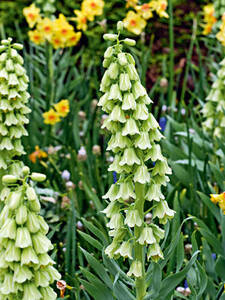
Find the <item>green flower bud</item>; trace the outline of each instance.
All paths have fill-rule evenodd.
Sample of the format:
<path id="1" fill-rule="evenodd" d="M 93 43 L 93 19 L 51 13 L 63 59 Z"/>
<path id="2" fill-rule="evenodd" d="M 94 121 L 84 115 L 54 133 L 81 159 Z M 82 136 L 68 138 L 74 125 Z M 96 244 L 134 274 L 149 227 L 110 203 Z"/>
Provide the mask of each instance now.
<path id="1" fill-rule="evenodd" d="M 125 73 L 123 74 L 124 73 L 120 74 L 120 90 L 123 91 L 127 91 L 131 89 L 131 84 L 130 79 L 128 74 Z"/>
<path id="2" fill-rule="evenodd" d="M 124 41 L 125 44 L 129 46 L 135 46 L 136 45 L 136 41 L 132 39 L 126 38 Z"/>
<path id="3" fill-rule="evenodd" d="M 40 227 L 38 216 L 33 212 L 29 212 L 28 215 L 27 220 L 27 224 L 26 224 L 28 229 L 30 233 L 37 233 L 35 232 L 39 231 Z"/>
<path id="4" fill-rule="evenodd" d="M 114 62 L 110 64 L 108 71 L 109 77 L 112 79 L 116 79 L 118 77 L 119 73 L 119 67 L 117 63 Z"/>
<path id="5" fill-rule="evenodd" d="M 12 184 L 17 182 L 18 179 L 19 178 L 13 175 L 4 175 L 2 178 L 2 182 L 5 184 Z"/>
<path id="6" fill-rule="evenodd" d="M 124 26 L 123 22 L 122 21 L 118 21 L 117 24 L 117 29 L 118 31 L 122 31 Z"/>
<path id="7" fill-rule="evenodd" d="M 10 193 L 7 199 L 9 208 L 13 210 L 17 209 L 19 207 L 22 197 L 22 192 L 23 194 L 22 190 L 17 190 L 15 191 Z"/>
<path id="8" fill-rule="evenodd" d="M 119 53 L 118 56 L 118 61 L 121 66 L 124 66 L 128 64 L 127 58 L 125 53 Z"/>
<path id="9" fill-rule="evenodd" d="M 17 232 L 16 229 L 16 223 L 14 219 L 8 218 L 5 222 L 0 231 L 0 238 L 9 238 L 15 240 Z"/>
<path id="10" fill-rule="evenodd" d="M 33 245 L 32 244 L 32 243 L 30 234 L 27 228 L 25 227 L 19 227 L 17 228 L 16 239 L 16 247 L 21 248 L 26 248 Z"/>
<path id="11" fill-rule="evenodd" d="M 30 168 L 26 166 L 25 165 L 22 169 L 22 172 L 24 176 L 27 176 L 30 172 Z"/>
<path id="12" fill-rule="evenodd" d="M 104 54 L 104 58 L 111 58 L 114 53 L 115 52 L 113 47 L 108 47 Z"/>
<path id="13" fill-rule="evenodd" d="M 18 43 L 14 43 L 13 45 L 12 43 L 12 47 L 17 50 L 22 50 L 23 49 L 23 45 Z"/>
<path id="14" fill-rule="evenodd" d="M 16 213 L 16 223 L 19 225 L 23 225 L 27 220 L 27 209 L 25 205 L 21 205 L 18 209 Z"/>
<path id="15" fill-rule="evenodd" d="M 33 181 L 42 182 L 46 180 L 46 175 L 40 173 L 36 173 L 34 171 L 31 175 L 31 178 Z"/>
<path id="16" fill-rule="evenodd" d="M 35 201 L 37 198 L 36 192 L 35 192 L 34 188 L 29 186 L 30 187 L 27 187 L 26 191 L 26 195 L 29 201 Z"/>
<path id="17" fill-rule="evenodd" d="M 115 34 L 104 34 L 103 39 L 104 37 L 104 40 L 112 41 L 116 41 L 118 36 Z"/>

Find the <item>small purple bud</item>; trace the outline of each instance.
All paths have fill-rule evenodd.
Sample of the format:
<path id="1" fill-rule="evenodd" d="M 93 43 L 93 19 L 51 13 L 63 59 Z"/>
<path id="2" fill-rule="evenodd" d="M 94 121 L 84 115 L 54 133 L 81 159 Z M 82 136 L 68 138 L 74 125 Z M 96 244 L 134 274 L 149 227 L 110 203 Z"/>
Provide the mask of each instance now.
<path id="1" fill-rule="evenodd" d="M 65 170 L 61 173 L 63 174 L 61 175 L 63 180 L 68 181 L 70 180 L 70 172 L 67 170 Z"/>

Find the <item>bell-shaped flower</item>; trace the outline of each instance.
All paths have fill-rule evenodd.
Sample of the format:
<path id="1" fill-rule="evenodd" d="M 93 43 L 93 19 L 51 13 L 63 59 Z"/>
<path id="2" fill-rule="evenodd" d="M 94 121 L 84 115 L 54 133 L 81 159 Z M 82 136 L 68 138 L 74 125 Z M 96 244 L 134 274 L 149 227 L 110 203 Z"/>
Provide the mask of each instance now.
<path id="1" fill-rule="evenodd" d="M 138 105 L 137 103 L 136 109 L 137 110 L 135 110 L 133 115 L 134 119 L 139 120 L 147 120 L 149 116 L 148 110 L 145 104 L 143 103 L 139 103 Z"/>
<path id="2" fill-rule="evenodd" d="M 137 125 L 135 120 L 133 118 L 129 118 L 125 124 L 124 128 L 122 130 L 122 134 L 123 136 L 132 135 L 138 134 L 140 133 Z"/>
<path id="3" fill-rule="evenodd" d="M 50 277 L 50 283 L 53 283 L 56 279 L 57 281 L 61 279 L 61 276 L 59 272 L 52 266 L 47 266 L 46 270 L 48 273 Z"/>
<path id="4" fill-rule="evenodd" d="M 9 77 L 8 84 L 11 86 L 15 86 L 19 84 L 19 82 L 16 75 L 17 74 L 11 73 L 10 72 Z"/>
<path id="5" fill-rule="evenodd" d="M 141 133 L 140 131 L 140 135 L 136 137 L 134 144 L 136 148 L 138 148 L 142 150 L 151 149 L 152 147 L 152 145 L 151 145 L 148 132 L 146 132 L 142 131 Z"/>
<path id="6" fill-rule="evenodd" d="M 8 272 L 9 273 L 5 273 L 4 277 L 4 281 L 1 284 L 0 289 L 0 293 L 4 295 L 7 295 L 12 293 L 15 292 L 15 285 L 13 279 L 13 275 Z M 7 299 L 7 297 L 6 297 L 2 299 Z"/>
<path id="7" fill-rule="evenodd" d="M 105 225 L 111 229 L 115 229 L 119 228 L 123 226 L 123 218 L 121 214 L 122 213 L 116 212 L 118 213 L 113 214 L 110 220 L 110 221 Z"/>
<path id="8" fill-rule="evenodd" d="M 21 205 L 17 210 L 16 215 L 16 223 L 19 225 L 23 225 L 27 220 L 27 207 L 25 205 Z"/>
<path id="9" fill-rule="evenodd" d="M 100 91 L 102 92 L 106 92 L 108 87 L 110 86 L 111 82 L 110 77 L 108 71 L 108 69 L 104 74 L 104 75 L 101 82 Z"/>
<path id="10" fill-rule="evenodd" d="M 22 92 L 27 90 L 28 86 L 28 84 L 24 82 L 22 78 L 19 78 L 19 84 L 18 89 L 21 93 L 22 90 Z"/>
<path id="11" fill-rule="evenodd" d="M 133 84 L 132 88 L 132 92 L 134 96 L 135 100 L 139 98 L 140 97 L 145 96 L 147 94 L 145 89 L 140 82 L 141 81 L 137 81 Z"/>
<path id="12" fill-rule="evenodd" d="M 14 102 L 14 99 L 21 98 L 20 94 L 18 93 L 17 89 L 13 88 L 15 89 L 10 89 L 9 91 L 8 98 L 9 100 L 13 99 Z"/>
<path id="13" fill-rule="evenodd" d="M 128 182 L 123 182 L 119 184 L 120 186 L 119 191 L 117 197 L 117 199 L 121 199 L 120 198 L 126 201 L 127 200 L 130 198 L 136 199 L 136 195 L 134 191 L 134 186 L 132 182 L 133 181 L 126 181 Z"/>
<path id="14" fill-rule="evenodd" d="M 112 184 L 109 190 L 102 198 L 105 199 L 110 199 L 108 200 L 113 201 L 117 199 L 117 195 L 119 190 L 119 185 L 117 184 Z"/>
<path id="15" fill-rule="evenodd" d="M 33 276 L 33 274 L 28 267 L 29 266 L 22 266 L 19 264 L 15 264 L 14 271 L 13 281 L 19 283 L 23 283 L 28 280 L 32 280 L 31 279 Z M 36 275 L 36 272 L 35 273 Z"/>
<path id="16" fill-rule="evenodd" d="M 158 174 L 161 176 L 165 175 L 166 174 L 172 174 L 171 168 L 169 167 L 166 159 L 158 161 L 157 161 L 154 168 L 152 172 L 153 177 L 154 176 Z"/>
<path id="17" fill-rule="evenodd" d="M 108 47 L 104 54 L 104 58 L 111 58 L 115 51 L 113 47 Z"/>
<path id="18" fill-rule="evenodd" d="M 22 300 L 38 300 L 42 299 L 42 295 L 39 291 L 37 287 L 36 287 L 34 283 L 28 282 L 30 283 L 25 283 L 24 286 L 24 294 Z"/>
<path id="19" fill-rule="evenodd" d="M 109 67 L 108 69 L 108 73 L 110 77 L 110 78 L 115 80 L 118 76 L 119 74 L 119 67 L 117 63 L 116 62 L 112 62 Z"/>
<path id="20" fill-rule="evenodd" d="M 5 137 L 4 136 L 1 140 L 0 145 L 0 150 L 5 150 L 3 149 L 8 150 L 12 150 L 14 147 L 10 139 L 11 138 Z"/>
<path id="21" fill-rule="evenodd" d="M 137 278 L 140 277 L 142 277 L 143 274 L 142 269 L 142 265 L 141 261 L 137 260 L 134 260 L 131 265 L 129 270 L 127 274 L 128 276 L 132 276 L 132 275 Z"/>
<path id="22" fill-rule="evenodd" d="M 161 191 L 161 184 L 150 183 L 152 184 L 149 187 L 145 196 L 145 199 L 149 201 L 150 201 L 154 200 L 158 202 L 162 199 L 163 201 L 165 198 Z"/>
<path id="23" fill-rule="evenodd" d="M 49 229 L 49 228 L 48 224 L 47 224 L 42 216 L 38 215 L 38 219 L 40 226 L 40 232 L 44 234 L 45 235 L 48 233 Z"/>
<path id="24" fill-rule="evenodd" d="M 99 101 L 97 105 L 103 107 L 104 107 L 109 100 L 108 101 L 109 93 L 110 92 L 106 92 L 99 100 Z"/>
<path id="25" fill-rule="evenodd" d="M 108 254 L 109 258 L 113 258 L 114 255 L 116 250 L 119 248 L 119 243 L 114 241 L 112 243 L 106 247 L 105 252 L 107 256 Z"/>
<path id="26" fill-rule="evenodd" d="M 160 145 L 156 144 L 152 146 L 151 151 L 150 149 L 145 157 L 145 161 L 149 160 L 150 159 L 154 162 L 158 160 L 162 161 L 166 159 L 162 156 L 161 149 Z"/>
<path id="27" fill-rule="evenodd" d="M 0 79 L 3 79 L 8 80 L 8 71 L 7 73 L 6 69 L 1 69 L 0 72 Z"/>
<path id="28" fill-rule="evenodd" d="M 119 163 L 121 159 L 119 155 L 116 155 L 114 160 L 112 164 L 109 166 L 108 171 L 114 171 L 119 174 L 123 172 L 124 168 L 119 165 Z"/>
<path id="29" fill-rule="evenodd" d="M 7 101 L 3 100 L 0 100 L 0 110 L 7 111 L 7 113 L 13 110 L 13 108 L 11 104 Z"/>
<path id="30" fill-rule="evenodd" d="M 120 73 L 120 77 L 119 81 L 120 85 L 120 90 L 123 91 L 127 91 L 131 89 L 131 84 L 130 79 L 128 74 L 124 73 L 122 73 L 121 75 Z"/>
<path id="31" fill-rule="evenodd" d="M 131 141 L 128 137 L 124 136 L 122 136 L 121 132 L 117 132 L 114 136 L 113 134 L 108 144 L 107 151 L 113 150 L 117 150 L 118 148 L 123 149 L 131 146 Z"/>
<path id="32" fill-rule="evenodd" d="M 10 209 L 14 210 L 18 208 L 22 199 L 22 195 L 23 191 L 20 189 L 15 191 L 14 191 L 10 193 L 7 199 L 8 205 Z"/>
<path id="33" fill-rule="evenodd" d="M 125 53 L 119 53 L 117 57 L 118 57 L 118 61 L 121 66 L 124 66 L 128 64 L 128 61 Z"/>
<path id="34" fill-rule="evenodd" d="M 32 244 L 32 243 L 30 234 L 27 228 L 25 227 L 19 227 L 17 228 L 16 239 L 16 247 L 21 248 L 26 248 L 33 245 Z"/>
<path id="35" fill-rule="evenodd" d="M 155 244 L 149 246 L 149 247 L 148 251 L 147 256 L 149 260 L 151 258 L 154 262 L 158 262 L 160 258 L 161 259 L 164 259 L 164 257 L 161 249 L 159 245 L 160 244 L 155 243 Z"/>
<path id="36" fill-rule="evenodd" d="M 101 212 L 105 214 L 106 214 L 107 217 L 110 218 L 115 214 L 119 212 L 120 208 L 121 207 L 119 207 L 117 202 L 113 201 L 114 202 L 110 202 L 108 206 Z"/>
<path id="37" fill-rule="evenodd" d="M 123 111 L 119 105 L 118 105 L 114 106 L 114 107 L 110 115 L 109 114 L 109 119 L 113 121 L 116 121 L 121 123 L 125 123 L 126 121 L 125 115 Z"/>
<path id="38" fill-rule="evenodd" d="M 37 199 L 33 201 L 29 201 L 29 209 L 34 212 L 40 212 L 41 207 L 40 203 L 38 199 Z"/>
<path id="39" fill-rule="evenodd" d="M 122 96 L 121 92 L 119 88 L 119 86 L 117 83 L 112 85 L 111 86 L 109 93 L 108 100 L 118 100 L 122 101 Z"/>
<path id="40" fill-rule="evenodd" d="M 175 211 L 169 208 L 167 202 L 165 201 L 160 201 L 154 210 L 153 217 L 154 218 L 158 217 L 159 219 L 159 223 L 162 224 L 166 224 L 168 220 L 168 219 L 172 219 L 174 217 Z"/>
<path id="41" fill-rule="evenodd" d="M 43 299 L 48 300 L 55 300 L 57 297 L 57 295 L 51 287 L 44 287 L 46 288 L 41 287 L 40 290 L 41 293 L 43 297 Z"/>
<path id="42" fill-rule="evenodd" d="M 44 254 L 40 254 L 38 257 L 40 266 L 44 266 L 51 265 L 55 264 L 55 263 L 47 253 L 42 253 Z"/>
<path id="43" fill-rule="evenodd" d="M 157 243 L 159 243 L 161 239 L 163 239 L 165 235 L 165 231 L 158 226 L 152 223 L 153 224 L 150 224 L 151 227 L 153 231 L 153 233 Z"/>
<path id="44" fill-rule="evenodd" d="M 24 68 L 19 64 L 17 64 L 19 63 L 15 64 L 15 72 L 17 76 L 23 76 L 26 72 Z"/>
<path id="45" fill-rule="evenodd" d="M 135 81 L 139 79 L 139 77 L 135 67 L 133 64 L 128 64 L 126 67 L 126 72 L 128 73 L 130 80 L 135 80 Z"/>
<path id="46" fill-rule="evenodd" d="M 138 211 L 138 210 L 132 207 L 131 208 L 127 210 L 126 215 L 125 221 L 124 223 L 130 227 L 138 226 L 138 227 L 142 226 L 143 220 L 142 220 Z"/>
<path id="47" fill-rule="evenodd" d="M 9 92 L 8 87 L 5 83 L 1 83 L 3 84 L 0 84 L 0 94 L 3 95 L 8 95 Z"/>
<path id="48" fill-rule="evenodd" d="M 132 244 L 128 241 L 124 241 L 120 246 L 115 252 L 115 255 L 117 255 L 117 254 L 125 258 L 133 259 L 132 254 Z"/>
<path id="49" fill-rule="evenodd" d="M 9 213 L 9 209 L 7 205 L 5 205 L 0 214 L 0 227 L 2 227 L 8 217 Z"/>
<path id="50" fill-rule="evenodd" d="M 26 224 L 29 231 L 29 232 L 34 233 L 35 233 L 40 230 L 40 225 L 38 217 L 35 212 L 29 212 L 28 215 L 27 219 L 27 223 Z"/>
<path id="51" fill-rule="evenodd" d="M 150 97 L 146 94 L 145 96 L 141 97 L 141 102 L 145 103 L 147 105 L 152 104 L 150 103 L 154 103 L 153 102 Z M 151 116 L 151 113 L 150 114 Z"/>
<path id="52" fill-rule="evenodd" d="M 128 93 L 128 92 L 124 94 L 123 99 L 122 109 L 125 110 L 135 110 L 136 108 L 136 102 L 132 93 Z"/>
<path id="53" fill-rule="evenodd" d="M 0 231 L 0 238 L 4 238 L 15 239 L 16 237 L 17 232 L 16 227 L 16 223 L 14 219 L 10 218 L 8 218 L 2 227 Z"/>
<path id="54" fill-rule="evenodd" d="M 151 227 L 144 227 L 141 232 L 139 239 L 137 240 L 139 244 L 143 245 L 146 244 L 152 244 L 156 243 L 156 239 L 155 238 Z"/>
<path id="55" fill-rule="evenodd" d="M 1 251 L 0 254 L 0 268 L 3 269 L 7 269 L 8 268 L 10 263 L 8 263 L 5 259 L 5 251 Z"/>
<path id="56" fill-rule="evenodd" d="M 157 175 L 155 176 L 154 177 L 154 181 L 156 184 L 160 184 L 161 185 L 166 186 L 167 182 L 171 181 L 170 180 L 168 176 L 162 175 L 164 176 Z"/>
<path id="57" fill-rule="evenodd" d="M 40 233 L 35 234 L 32 236 L 32 240 L 35 252 L 38 254 L 40 254 L 48 252 L 48 251 L 53 249 L 53 247 L 50 241 L 46 236 L 39 232 Z"/>
<path id="58" fill-rule="evenodd" d="M 8 262 L 19 262 L 21 257 L 21 249 L 16 247 L 15 244 L 15 242 L 11 240 L 9 240 L 7 244 L 5 255 L 5 260 Z"/>
<path id="59" fill-rule="evenodd" d="M 119 164 L 121 165 L 119 166 L 123 166 L 126 165 L 131 166 L 135 164 L 140 165 L 140 160 L 136 154 L 134 148 L 128 148 L 126 149 L 125 149 L 124 153 L 121 159 Z"/>
<path id="60" fill-rule="evenodd" d="M 14 70 L 14 64 L 12 59 L 8 58 L 5 65 L 7 71 L 9 72 L 13 72 Z"/>
<path id="61" fill-rule="evenodd" d="M 36 254 L 33 248 L 31 247 L 27 247 L 29 248 L 25 248 L 22 250 L 21 261 L 21 265 L 29 265 L 31 263 L 35 264 L 39 264 L 39 260 L 37 255 Z"/>
<path id="62" fill-rule="evenodd" d="M 152 129 L 156 129 L 159 128 L 159 125 L 157 121 L 151 113 L 148 115 L 148 119 L 146 119 L 143 123 L 143 131 L 148 131 Z"/>
<path id="63" fill-rule="evenodd" d="M 40 287 L 45 287 L 49 286 L 50 278 L 50 277 L 48 273 L 45 269 L 40 269 L 36 271 L 34 275 L 34 280 L 35 284 L 37 287 L 42 286 Z"/>
<path id="64" fill-rule="evenodd" d="M 8 130 L 6 126 L 5 125 L 1 123 L 0 126 L 0 133 L 3 137 L 4 136 L 8 134 Z"/>
<path id="65" fill-rule="evenodd" d="M 15 116 L 13 112 L 9 112 L 6 116 L 6 118 L 4 124 L 8 126 L 15 125 L 17 125 L 19 122 L 17 118 Z"/>
<path id="66" fill-rule="evenodd" d="M 138 182 L 142 184 L 148 183 L 150 180 L 150 172 L 149 174 L 148 169 L 146 165 L 142 164 L 141 166 L 138 166 L 134 175 L 134 182 Z"/>

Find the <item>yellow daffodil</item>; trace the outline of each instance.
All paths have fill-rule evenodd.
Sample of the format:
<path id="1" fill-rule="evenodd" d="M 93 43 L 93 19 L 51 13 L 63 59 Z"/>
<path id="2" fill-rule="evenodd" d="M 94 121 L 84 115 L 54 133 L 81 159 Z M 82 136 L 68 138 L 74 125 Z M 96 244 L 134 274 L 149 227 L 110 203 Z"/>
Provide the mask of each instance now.
<path id="1" fill-rule="evenodd" d="M 135 6 L 135 9 L 141 16 L 142 17 L 146 20 L 147 20 L 153 17 L 153 15 L 151 7 L 149 3 L 145 3 L 145 4 L 139 6 Z"/>
<path id="2" fill-rule="evenodd" d="M 210 196 L 210 200 L 215 204 L 217 204 L 218 202 L 219 206 L 225 215 L 225 192 L 224 192 L 220 194 L 211 194 Z"/>
<path id="3" fill-rule="evenodd" d="M 77 17 L 74 18 L 74 19 L 77 23 L 77 29 L 79 30 L 86 31 L 87 29 L 87 18 L 86 16 L 82 11 L 78 10 L 74 10 L 74 12 Z"/>
<path id="4" fill-rule="evenodd" d="M 147 23 L 146 22 L 141 16 L 133 11 L 129 11 L 127 14 L 127 15 L 123 22 L 124 22 L 124 27 L 129 31 L 137 35 L 141 34 L 141 33 L 145 27 Z"/>
<path id="5" fill-rule="evenodd" d="M 138 0 L 126 0 L 126 8 L 133 7 L 134 7 L 138 4 Z"/>
<path id="6" fill-rule="evenodd" d="M 69 103 L 69 102 L 66 98 L 65 100 L 61 100 L 61 101 L 54 105 L 54 107 L 56 110 L 59 116 L 64 117 L 66 117 L 70 110 Z"/>
<path id="7" fill-rule="evenodd" d="M 76 46 L 78 43 L 80 39 L 82 34 L 80 33 L 82 32 L 73 32 L 75 31 L 71 32 L 66 42 L 65 46 L 68 47 Z"/>
<path id="8" fill-rule="evenodd" d="M 35 4 L 31 4 L 29 7 L 25 7 L 23 10 L 23 14 L 25 17 L 28 24 L 30 28 L 33 28 L 34 26 L 40 18 L 40 9 L 35 6 Z"/>
<path id="9" fill-rule="evenodd" d="M 72 31 L 73 33 L 74 29 L 73 26 L 68 23 L 65 16 L 62 14 L 60 14 L 58 19 L 54 20 L 53 25 L 54 29 L 54 33 L 56 36 L 60 36 L 62 41 L 65 42 L 66 42 Z"/>
<path id="10" fill-rule="evenodd" d="M 38 23 L 37 29 L 43 34 L 44 38 L 48 40 L 49 41 L 50 41 L 53 33 L 54 28 L 53 27 L 53 21 L 48 18 L 43 18 L 45 19 L 41 19 Z"/>
<path id="11" fill-rule="evenodd" d="M 54 48 L 54 49 L 63 48 L 64 48 L 64 44 L 63 40 L 62 40 L 60 35 L 55 35 L 51 38 L 51 42 Z"/>
<path id="12" fill-rule="evenodd" d="M 81 7 L 81 10 L 85 16 L 86 16 L 89 21 L 93 21 L 95 16 L 99 16 L 102 15 L 103 12 L 104 2 L 103 0 L 83 0 Z"/>
<path id="13" fill-rule="evenodd" d="M 167 17 L 169 17 L 166 11 L 168 3 L 167 0 L 154 0 L 149 3 L 149 4 L 152 9 L 161 17 L 169 18 Z"/>
<path id="14" fill-rule="evenodd" d="M 215 12 L 213 4 L 207 4 L 209 5 L 205 5 L 203 9 L 204 17 L 204 22 L 202 26 L 203 28 L 203 34 L 205 35 L 209 35 L 207 34 L 211 33 L 213 26 L 217 20 L 214 16 L 214 12 Z"/>
<path id="15" fill-rule="evenodd" d="M 48 156 L 46 152 L 40 149 L 38 145 L 36 146 L 35 147 L 35 151 L 29 155 L 29 158 L 32 163 L 36 163 L 38 157 L 38 159 L 46 158 Z"/>
<path id="16" fill-rule="evenodd" d="M 45 40 L 43 35 L 40 31 L 36 30 L 32 30 L 34 31 L 30 31 L 29 30 L 28 35 L 31 41 L 38 45 L 44 43 Z"/>
<path id="17" fill-rule="evenodd" d="M 58 113 L 59 112 L 54 111 L 56 110 L 51 109 L 47 112 L 43 113 L 44 123 L 47 124 L 54 125 L 58 122 L 60 121 L 60 117 Z"/>

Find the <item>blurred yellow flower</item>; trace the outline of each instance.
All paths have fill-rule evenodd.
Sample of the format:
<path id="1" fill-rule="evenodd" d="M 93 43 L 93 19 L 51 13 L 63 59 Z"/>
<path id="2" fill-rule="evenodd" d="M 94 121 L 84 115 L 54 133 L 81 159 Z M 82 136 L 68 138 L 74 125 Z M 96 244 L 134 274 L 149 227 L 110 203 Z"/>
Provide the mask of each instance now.
<path id="1" fill-rule="evenodd" d="M 129 31 L 137 35 L 141 34 L 141 33 L 145 27 L 147 23 L 146 22 L 141 16 L 133 11 L 129 11 L 126 16 L 127 17 L 123 20 L 124 24 L 124 27 Z"/>
<path id="2" fill-rule="evenodd" d="M 225 192 L 224 192 L 220 194 L 211 194 L 210 196 L 210 200 L 215 204 L 217 204 L 217 202 L 225 215 Z"/>
<path id="3" fill-rule="evenodd" d="M 163 17 L 168 18 L 169 16 L 166 11 L 168 3 L 167 0 L 154 0 L 149 3 L 149 4 L 152 9 L 161 17 Z"/>
<path id="4" fill-rule="evenodd" d="M 30 28 L 33 28 L 34 26 L 40 18 L 40 9 L 35 6 L 35 4 L 31 4 L 29 7 L 25 7 L 23 10 L 23 14 L 25 17 L 28 24 Z"/>
<path id="5" fill-rule="evenodd" d="M 151 7 L 149 3 L 145 3 L 145 4 L 139 6 L 135 6 L 135 9 L 141 16 L 142 17 L 146 20 L 151 19 L 149 18 L 153 17 L 153 15 Z"/>
<path id="6" fill-rule="evenodd" d="M 79 30 L 86 31 L 87 29 L 87 18 L 83 12 L 79 10 L 74 10 L 74 12 L 77 17 L 74 18 L 74 19 L 77 23 L 77 29 Z"/>
<path id="7" fill-rule="evenodd" d="M 81 10 L 85 16 L 86 16 L 89 21 L 93 21 L 95 16 L 99 16 L 102 15 L 103 12 L 104 2 L 103 0 L 83 0 L 82 4 L 81 5 Z"/>
<path id="8" fill-rule="evenodd" d="M 32 163 L 36 163 L 37 159 L 38 157 L 38 159 L 45 158 L 48 156 L 46 152 L 40 149 L 38 145 L 36 146 L 35 147 L 35 151 L 30 154 L 29 157 L 29 158 Z"/>
<path id="9" fill-rule="evenodd" d="M 51 38 L 51 42 L 54 48 L 54 49 L 63 48 L 64 46 L 64 42 L 62 40 L 60 35 L 55 35 Z"/>
<path id="10" fill-rule="evenodd" d="M 56 104 L 55 103 L 54 107 L 56 110 L 59 116 L 64 117 L 66 117 L 70 110 L 69 103 L 70 102 L 66 99 L 63 99 L 65 100 L 62 100 Z"/>
<path id="11" fill-rule="evenodd" d="M 50 110 L 42 114 L 44 119 L 44 123 L 47 124 L 54 125 L 58 122 L 60 121 L 60 117 L 58 113 L 59 112 L 54 111 L 56 110 L 51 109 Z"/>
<path id="12" fill-rule="evenodd" d="M 38 45 L 44 43 L 45 40 L 43 35 L 40 31 L 36 30 L 32 30 L 34 31 L 30 31 L 29 30 L 28 35 L 31 41 Z"/>
<path id="13" fill-rule="evenodd" d="M 48 40 L 49 41 L 50 41 L 53 33 L 54 28 L 53 27 L 53 21 L 48 18 L 44 18 L 39 21 L 37 26 L 37 30 L 43 34 L 44 38 Z"/>
<path id="14" fill-rule="evenodd" d="M 138 0 L 126 0 L 127 4 L 126 2 L 126 8 L 133 7 L 134 7 L 138 4 Z"/>
<path id="15" fill-rule="evenodd" d="M 215 12 L 213 4 L 207 4 L 209 5 L 205 5 L 203 9 L 204 17 L 204 22 L 202 26 L 203 28 L 203 34 L 205 35 L 209 35 L 207 34 L 211 33 L 213 26 L 217 20 L 214 16 L 214 12 Z"/>
<path id="16" fill-rule="evenodd" d="M 74 29 L 73 26 L 68 23 L 66 17 L 62 14 L 60 14 L 58 18 L 53 21 L 54 33 L 56 36 L 60 36 L 62 41 L 65 42 L 66 42 L 72 31 L 73 33 Z"/>
<path id="17" fill-rule="evenodd" d="M 223 46 L 225 46 L 225 19 L 223 15 L 222 19 L 222 23 L 220 27 L 220 31 L 218 32 L 216 36 L 218 40 L 222 43 Z"/>
<path id="18" fill-rule="evenodd" d="M 66 47 L 70 47 L 75 46 L 77 45 L 80 39 L 82 34 L 80 33 L 82 32 L 71 32 L 69 36 L 65 45 Z"/>

